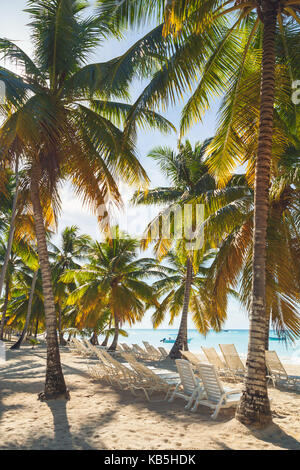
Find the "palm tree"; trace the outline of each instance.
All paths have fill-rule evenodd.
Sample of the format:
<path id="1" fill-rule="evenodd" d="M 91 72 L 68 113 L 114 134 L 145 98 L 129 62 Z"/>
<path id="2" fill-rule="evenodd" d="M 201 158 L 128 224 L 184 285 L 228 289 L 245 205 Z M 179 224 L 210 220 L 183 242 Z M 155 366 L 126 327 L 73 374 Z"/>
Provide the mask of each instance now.
<path id="1" fill-rule="evenodd" d="M 14 238 L 15 228 L 15 224 L 17 212 L 17 203 L 19 191 L 19 179 L 18 158 L 16 158 L 15 171 L 15 187 L 11 210 L 11 216 L 9 226 L 9 234 L 7 242 L 7 246 L 5 252 L 3 263 L 0 274 L 0 296 L 1 298 L 4 283 L 5 281 L 6 275 L 12 248 Z M 2 334 L 1 337 L 2 340 Z"/>
<path id="2" fill-rule="evenodd" d="M 34 219 L 44 296 L 47 336 L 47 361 L 45 389 L 39 396 L 42 400 L 60 397 L 69 397 L 62 372 L 56 329 L 56 315 L 51 273 L 46 240 L 44 219 L 51 204 L 57 214 L 60 203 L 58 190 L 59 184 L 67 178 L 71 179 L 77 193 L 93 210 L 103 224 L 108 225 L 108 201 L 120 204 L 120 196 L 115 177 L 120 177 L 129 184 L 147 183 L 147 176 L 136 158 L 134 142 L 136 123 L 157 127 L 168 132 L 173 126 L 148 108 L 141 110 L 138 120 L 131 120 L 132 132 L 124 135 L 118 126 L 126 120 L 131 107 L 126 102 L 130 82 L 135 73 L 148 74 L 155 62 L 162 34 L 157 30 L 141 39 L 124 54 L 108 62 L 87 64 L 88 59 L 98 45 L 110 34 L 119 35 L 107 15 L 84 17 L 84 11 L 89 5 L 87 1 L 73 0 L 29 0 L 27 10 L 30 14 L 34 56 L 33 60 L 15 44 L 7 39 L 0 39 L 0 52 L 4 58 L 15 61 L 22 70 L 22 75 L 18 75 L 3 67 L 0 68 L 0 78 L 6 86 L 6 104 L 0 106 L 5 119 L 0 132 L 0 152 L 11 165 L 19 156 L 28 176 L 25 188 L 30 195 Z M 145 68 L 145 61 L 150 68 Z"/>
<path id="3" fill-rule="evenodd" d="M 300 280 L 298 257 L 300 249 L 299 224 L 299 216 L 300 212 L 299 199 L 300 182 L 299 177 L 299 151 L 297 147 L 291 145 L 280 159 L 270 190 L 270 198 L 267 231 L 266 288 L 266 308 L 265 349 L 268 349 L 269 331 L 270 323 L 279 335 L 288 342 L 300 337 L 300 319 L 298 306 L 299 302 Z M 211 213 L 207 218 L 204 224 L 205 238 L 218 245 L 219 249 L 208 273 L 208 282 L 214 298 L 221 300 L 226 298 L 226 293 L 229 287 L 240 288 L 240 298 L 250 315 L 251 310 L 253 209 L 254 203 L 254 197 L 252 188 L 248 186 L 245 179 L 242 175 L 232 179 L 232 184 L 221 190 L 216 194 L 211 196 L 211 201 L 206 201 L 207 206 L 211 206 Z"/>
<path id="4" fill-rule="evenodd" d="M 166 313 L 170 315 L 170 320 L 169 324 L 172 325 L 175 319 L 181 312 L 181 319 L 178 334 L 174 345 L 170 353 L 170 358 L 177 358 L 180 354 L 180 350 L 188 350 L 187 335 L 187 329 L 188 313 L 191 312 L 193 322 L 200 334 L 206 335 L 211 327 L 219 332 L 222 325 L 226 318 L 226 302 L 224 302 L 222 311 L 213 299 L 207 288 L 207 275 L 210 270 L 209 263 L 215 255 L 213 252 L 207 254 L 196 262 L 187 264 L 186 258 L 189 256 L 178 249 L 177 252 L 170 251 L 165 258 L 167 265 L 165 276 L 153 284 L 156 294 L 158 298 L 164 297 L 159 306 L 155 311 L 152 318 L 154 327 L 158 327 L 166 317 Z"/>
<path id="5" fill-rule="evenodd" d="M 202 144 L 197 142 L 194 149 L 189 141 L 178 144 L 178 151 L 174 152 L 171 148 L 156 147 L 150 152 L 149 156 L 157 162 L 164 175 L 170 180 L 172 186 L 166 187 L 158 187 L 145 192 L 138 192 L 134 195 L 133 202 L 137 204 L 148 204 L 163 205 L 167 206 L 159 215 L 155 220 L 150 223 L 148 229 L 146 237 L 146 243 L 152 241 L 153 226 L 164 217 L 168 216 L 178 205 L 183 206 L 185 211 L 187 204 L 198 195 L 214 189 L 215 187 L 215 181 L 208 172 L 208 168 L 203 159 L 204 153 L 209 141 L 208 140 Z M 180 327 L 175 343 L 170 352 L 170 358 L 175 359 L 181 357 L 180 350 L 188 350 L 187 335 L 187 320 L 191 294 L 191 287 L 195 273 L 198 269 L 195 264 L 193 251 L 185 249 L 185 271 L 184 300 L 182 304 L 178 304 L 182 307 L 182 314 Z M 161 233 L 155 246 L 155 250 L 159 257 L 166 255 L 172 244 L 175 233 L 167 234 L 168 238 Z M 186 229 L 184 234 L 181 226 L 180 228 L 182 237 L 188 233 Z M 172 225 L 171 217 L 170 224 Z"/>
<path id="6" fill-rule="evenodd" d="M 114 238 L 108 238 L 102 243 L 96 242 L 92 243 L 88 258 L 89 263 L 78 270 L 71 270 L 60 277 L 63 282 L 75 282 L 78 286 L 69 296 L 67 304 L 72 305 L 76 303 L 80 306 L 77 321 L 78 325 L 92 324 L 96 325 L 97 320 L 107 313 L 108 309 L 113 316 L 114 330 L 114 337 L 109 349 L 116 350 L 121 325 L 126 322 L 131 325 L 141 320 L 146 309 L 149 305 L 157 303 L 151 286 L 144 281 L 147 277 L 159 274 L 159 269 L 155 260 L 150 258 L 137 258 L 139 242 L 121 232 L 117 226 L 114 230 Z"/>
<path id="7" fill-rule="evenodd" d="M 254 213 L 251 315 L 246 379 L 243 394 L 235 417 L 245 424 L 267 425 L 271 420 L 271 414 L 267 391 L 265 355 L 266 283 L 266 243 L 274 116 L 276 57 L 276 37 L 283 47 L 281 63 L 285 60 L 287 89 L 292 90 L 293 74 L 298 68 L 296 46 L 290 38 L 299 36 L 300 17 L 299 12 L 300 0 L 255 0 L 245 1 L 185 0 L 146 2 L 127 0 L 112 5 L 108 0 L 102 0 L 100 11 L 111 11 L 117 25 L 135 25 L 142 19 L 155 19 L 164 24 L 165 35 L 169 33 L 175 35 L 175 52 L 156 75 L 144 94 L 139 97 L 134 109 L 162 100 L 170 102 L 200 76 L 196 89 L 184 109 L 181 128 L 185 132 L 192 122 L 200 119 L 210 103 L 211 97 L 223 94 L 225 90 L 231 89 L 233 98 L 230 110 L 226 117 L 229 124 L 222 156 L 225 161 L 219 168 L 215 167 L 221 178 L 226 178 L 240 157 L 239 149 L 243 143 L 239 134 L 236 135 L 230 125 L 234 117 L 235 109 L 238 104 L 236 97 L 241 85 L 240 78 L 249 59 L 253 44 L 261 44 L 262 48 L 260 81 L 250 84 L 260 95 L 259 121 L 255 165 L 255 190 Z"/>
<path id="8" fill-rule="evenodd" d="M 52 268 L 52 272 L 55 302 L 58 310 L 58 327 L 60 344 L 65 345 L 66 343 L 63 337 L 62 328 L 62 310 L 66 307 L 65 305 L 68 293 L 76 287 L 68 284 L 68 291 L 66 291 L 66 285 L 62 283 L 58 282 L 63 273 L 67 270 L 80 268 L 79 262 L 84 259 L 85 254 L 87 252 L 91 238 L 87 235 L 78 235 L 79 229 L 77 226 L 73 225 L 73 226 L 65 228 L 61 236 L 61 247 L 59 248 L 52 243 L 51 246 Z"/>
<path id="9" fill-rule="evenodd" d="M 11 299 L 9 303 L 8 312 L 8 324 L 17 330 L 21 330 L 21 334 L 18 340 L 10 349 L 19 349 L 27 335 L 32 335 L 33 329 L 37 333 L 39 324 L 43 329 L 45 325 L 44 301 L 43 297 L 41 271 L 38 270 L 33 271 L 23 264 L 14 275 L 14 285 L 12 289 Z"/>
<path id="10" fill-rule="evenodd" d="M 0 328 L 0 339 L 3 339 L 4 328 L 7 320 L 6 315 L 10 300 L 12 296 L 11 289 L 14 279 L 15 274 L 26 266 L 30 269 L 37 269 L 37 263 L 36 254 L 32 248 L 25 239 L 20 238 L 11 245 L 9 260 L 6 267 L 5 288 L 5 293 L 3 301 L 3 307 Z M 0 241 L 0 262 L 4 263 L 7 256 L 7 241 L 11 235 L 11 226 L 7 223 L 6 228 L 3 232 L 3 237 Z"/>

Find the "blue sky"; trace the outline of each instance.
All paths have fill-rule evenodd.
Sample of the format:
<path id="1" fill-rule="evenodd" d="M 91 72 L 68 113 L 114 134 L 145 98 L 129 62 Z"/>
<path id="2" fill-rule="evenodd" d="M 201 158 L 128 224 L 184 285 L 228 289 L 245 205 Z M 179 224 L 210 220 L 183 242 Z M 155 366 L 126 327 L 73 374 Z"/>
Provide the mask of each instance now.
<path id="1" fill-rule="evenodd" d="M 23 11 L 26 6 L 26 0 L 3 1 L 1 5 L 0 28 L 0 35 L 14 41 L 29 54 L 31 53 L 30 33 L 29 22 L 29 15 Z M 62 211 L 59 223 L 59 232 L 67 225 L 78 225 L 82 232 L 90 234 L 93 238 L 99 238 L 100 234 L 95 217 L 89 213 L 87 208 L 82 207 L 81 201 L 75 197 L 70 186 L 66 185 L 61 191 L 62 205 Z M 165 136 L 158 132 L 143 131 L 139 132 L 137 146 L 140 160 L 147 172 L 152 186 L 167 185 L 167 182 L 151 159 L 146 156 L 152 147 L 159 145 L 167 145 L 174 148 L 178 142 L 176 133 Z M 107 41 L 96 53 L 91 59 L 92 62 L 105 61 L 121 54 L 146 32 L 142 30 L 138 32 L 126 32 L 126 40 L 119 41 L 115 40 Z M 119 214 L 119 223 L 133 234 L 137 231 L 141 231 L 156 212 L 155 209 L 149 210 L 144 207 L 132 209 L 126 206 L 129 211 L 130 220 L 125 214 Z M 216 102 L 207 113 L 202 123 L 194 126 L 186 137 L 192 142 L 201 141 L 213 135 L 216 127 L 218 102 Z M 230 300 L 228 311 L 228 319 L 224 328 L 248 328 L 248 322 L 246 314 L 235 300 Z M 162 113 L 178 128 L 181 110 L 184 105 L 184 101 Z M 142 88 L 143 84 L 137 81 L 132 84 L 132 98 L 134 99 Z M 151 328 L 150 314 L 137 327 Z M 129 199 L 132 192 L 124 187 L 123 196 L 125 201 Z M 168 327 L 167 321 L 162 327 Z M 178 321 L 173 327 L 177 327 Z"/>

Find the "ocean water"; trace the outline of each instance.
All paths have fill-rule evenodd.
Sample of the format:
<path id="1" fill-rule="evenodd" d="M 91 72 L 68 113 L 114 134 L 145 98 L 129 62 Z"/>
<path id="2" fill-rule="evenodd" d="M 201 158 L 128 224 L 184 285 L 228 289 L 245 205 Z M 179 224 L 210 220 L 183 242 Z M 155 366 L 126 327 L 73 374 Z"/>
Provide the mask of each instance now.
<path id="1" fill-rule="evenodd" d="M 237 350 L 241 357 L 245 358 L 247 353 L 248 339 L 248 330 L 242 329 L 234 329 L 218 332 L 209 332 L 206 337 L 199 334 L 197 330 L 188 329 L 188 338 L 192 338 L 189 344 L 189 350 L 196 353 L 201 352 L 201 346 L 208 347 L 215 347 L 216 351 L 221 354 L 218 344 L 235 344 Z M 155 346 L 162 346 L 169 351 L 173 344 L 162 343 L 161 339 L 166 338 L 177 333 L 177 330 L 171 329 L 126 329 L 128 337 L 120 337 L 119 341 L 130 345 L 134 343 L 143 346 L 142 340 L 147 341 Z M 269 345 L 269 350 L 275 350 L 282 360 L 295 364 L 300 364 L 300 339 L 293 344 L 287 344 L 281 341 L 274 341 L 270 340 Z M 277 336 L 274 332 L 270 330 L 270 336 Z"/>

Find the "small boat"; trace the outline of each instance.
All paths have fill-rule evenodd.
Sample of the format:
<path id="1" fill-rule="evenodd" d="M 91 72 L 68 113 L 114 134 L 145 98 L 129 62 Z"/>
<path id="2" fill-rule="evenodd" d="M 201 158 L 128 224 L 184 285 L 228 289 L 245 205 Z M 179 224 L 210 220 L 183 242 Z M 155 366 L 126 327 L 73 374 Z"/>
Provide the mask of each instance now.
<path id="1" fill-rule="evenodd" d="M 164 338 L 160 340 L 161 342 L 166 343 L 175 343 L 177 336 L 177 334 L 173 335 L 171 335 L 170 334 L 169 338 Z M 189 344 L 192 339 L 193 338 L 188 338 L 187 341 Z M 171 336 L 172 336 L 174 337 L 172 338 Z"/>

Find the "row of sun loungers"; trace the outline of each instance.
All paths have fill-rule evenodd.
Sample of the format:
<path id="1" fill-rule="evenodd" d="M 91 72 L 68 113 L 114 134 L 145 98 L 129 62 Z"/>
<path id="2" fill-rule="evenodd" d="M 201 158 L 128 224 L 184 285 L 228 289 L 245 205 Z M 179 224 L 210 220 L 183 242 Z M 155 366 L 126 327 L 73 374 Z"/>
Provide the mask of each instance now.
<path id="1" fill-rule="evenodd" d="M 187 401 L 185 408 L 195 412 L 200 404 L 213 409 L 212 419 L 216 419 L 221 409 L 234 406 L 239 402 L 241 394 L 240 390 L 225 387 L 220 379 L 221 375 L 225 379 L 232 378 L 239 381 L 245 372 L 245 367 L 238 354 L 234 345 L 220 345 L 224 360 L 218 355 L 214 348 L 202 348 L 205 355 L 210 364 L 202 363 L 193 353 L 186 351 L 181 352 L 189 360 L 181 359 L 176 361 L 177 373 L 152 367 L 148 367 L 139 360 L 144 359 L 158 360 L 158 351 L 148 343 L 144 342 L 145 349 L 135 344 L 131 348 L 127 345 L 123 344 L 119 351 L 120 358 L 127 362 L 121 363 L 105 350 L 96 347 L 87 342 L 86 346 L 90 353 L 97 356 L 99 360 L 96 365 L 89 365 L 89 371 L 92 377 L 98 379 L 103 379 L 113 386 L 130 390 L 135 396 L 138 390 L 143 391 L 147 400 L 150 400 L 151 395 L 155 392 L 160 392 L 164 394 L 164 398 L 172 401 L 177 397 Z M 300 382 L 300 377 L 288 376 L 276 353 L 272 351 L 267 351 L 266 356 L 269 376 L 274 382 L 287 383 L 292 386 Z M 165 349 L 160 358 L 166 357 L 168 353 Z"/>
<path id="2" fill-rule="evenodd" d="M 228 344 L 224 345 L 219 345 L 224 359 L 224 363 L 221 359 L 213 347 L 208 348 L 202 347 L 202 349 L 209 363 L 214 365 L 219 374 L 228 378 L 231 378 L 235 381 L 240 381 L 243 376 L 245 375 L 246 369 L 238 354 L 234 345 L 232 344 Z M 267 378 L 272 381 L 273 385 L 276 386 L 276 384 L 291 388 L 300 389 L 300 376 L 296 376 L 288 375 L 276 352 L 274 351 L 266 351 L 266 362 L 268 374 Z M 192 353 L 188 351 L 181 351 L 182 355 L 197 369 L 200 362 L 198 358 Z"/>
<path id="3" fill-rule="evenodd" d="M 95 347 L 91 345 L 98 352 L 95 351 L 99 359 L 99 363 L 88 367 L 89 372 L 92 377 L 98 379 L 103 379 L 112 385 L 124 389 L 128 389 L 135 395 L 137 390 L 142 390 L 149 401 L 152 393 L 157 392 L 164 392 L 166 399 L 170 393 L 176 386 L 178 382 L 178 375 L 171 372 L 155 369 L 151 369 L 136 360 L 134 356 L 129 353 L 121 353 L 121 357 L 127 361 L 126 363 L 121 363 L 110 355 L 107 351 L 99 350 Z"/>
<path id="4" fill-rule="evenodd" d="M 125 343 L 118 345 L 116 351 L 108 351 L 112 354 L 118 355 L 123 352 L 126 352 L 132 354 L 137 358 L 143 360 L 160 361 L 166 359 L 168 355 L 168 351 L 164 348 L 160 347 L 157 349 L 149 343 L 145 341 L 143 341 L 145 349 L 137 344 L 133 344 L 131 347 Z M 95 355 L 95 350 L 90 350 L 91 343 L 83 337 L 81 341 L 76 338 L 72 338 L 70 344 L 70 348 L 72 352 L 78 353 L 83 356 L 87 357 Z M 97 349 L 107 350 L 109 349 L 105 347 L 97 346 Z"/>
<path id="5" fill-rule="evenodd" d="M 142 360 L 146 360 L 159 361 L 164 360 L 168 357 L 168 352 L 165 348 L 161 347 L 156 348 L 148 342 L 144 341 L 143 342 L 145 349 L 137 344 L 133 344 L 131 347 L 125 343 L 121 343 L 123 350 L 127 353 L 133 354 L 136 357 Z"/>
<path id="6" fill-rule="evenodd" d="M 164 399 L 170 398 L 171 402 L 177 397 L 183 398 L 188 402 L 186 408 L 195 411 L 199 405 L 205 405 L 215 410 L 211 418 L 216 418 L 221 408 L 232 406 L 238 403 L 240 395 L 238 391 L 225 389 L 220 380 L 216 368 L 212 365 L 200 363 L 200 378 L 195 376 L 190 362 L 183 360 L 177 360 L 176 363 L 178 373 L 148 367 L 137 361 L 136 357 L 129 353 L 121 353 L 121 356 L 127 363 L 121 363 L 110 355 L 107 351 L 98 349 L 90 344 L 90 349 L 93 350 L 99 359 L 98 363 L 88 368 L 90 375 L 96 379 L 103 379 L 113 386 L 129 390 L 135 395 L 138 390 L 142 390 L 149 401 L 151 396 L 154 392 L 161 392 L 165 394 Z"/>

